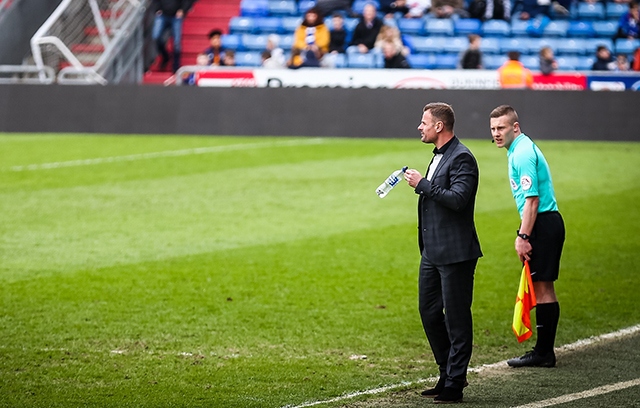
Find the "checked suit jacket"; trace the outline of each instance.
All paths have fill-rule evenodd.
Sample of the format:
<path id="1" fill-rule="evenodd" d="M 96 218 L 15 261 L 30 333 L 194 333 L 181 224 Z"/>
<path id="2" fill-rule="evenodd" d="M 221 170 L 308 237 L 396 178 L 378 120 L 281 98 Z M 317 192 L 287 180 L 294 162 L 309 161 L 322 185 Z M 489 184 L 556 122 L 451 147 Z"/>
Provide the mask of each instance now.
<path id="1" fill-rule="evenodd" d="M 437 265 L 446 265 L 479 258 L 482 254 L 478 237 L 475 228 L 474 217 L 475 199 L 478 187 L 479 172 L 475 158 L 469 149 L 455 137 L 446 150 L 430 181 L 424 178 L 416 185 L 415 192 L 419 194 L 418 205 L 419 232 L 418 236 L 420 251 L 433 263 Z"/>

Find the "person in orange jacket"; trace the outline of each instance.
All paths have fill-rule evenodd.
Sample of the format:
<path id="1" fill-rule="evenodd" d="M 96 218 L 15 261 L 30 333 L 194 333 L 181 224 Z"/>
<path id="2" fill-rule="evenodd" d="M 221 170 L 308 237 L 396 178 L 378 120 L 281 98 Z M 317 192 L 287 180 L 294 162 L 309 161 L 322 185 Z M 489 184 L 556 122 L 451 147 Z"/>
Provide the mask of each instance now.
<path id="1" fill-rule="evenodd" d="M 533 76 L 530 70 L 528 69 L 519 61 L 520 53 L 516 51 L 510 51 L 508 54 L 509 60 L 502 65 L 498 70 L 500 84 L 503 89 L 525 89 L 532 88 L 533 82 Z"/>

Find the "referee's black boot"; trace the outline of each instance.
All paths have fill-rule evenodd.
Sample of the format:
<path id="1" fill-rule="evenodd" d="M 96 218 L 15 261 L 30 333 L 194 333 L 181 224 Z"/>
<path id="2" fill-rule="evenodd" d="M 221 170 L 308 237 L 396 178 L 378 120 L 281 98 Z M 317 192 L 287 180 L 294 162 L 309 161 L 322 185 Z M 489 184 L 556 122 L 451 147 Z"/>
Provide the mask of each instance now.
<path id="1" fill-rule="evenodd" d="M 514 358 L 507 361 L 507 364 L 512 367 L 545 367 L 549 368 L 551 367 L 555 367 L 556 363 L 555 353 L 551 351 L 545 354 L 541 354 L 534 349 L 524 354 L 523 356 Z"/>

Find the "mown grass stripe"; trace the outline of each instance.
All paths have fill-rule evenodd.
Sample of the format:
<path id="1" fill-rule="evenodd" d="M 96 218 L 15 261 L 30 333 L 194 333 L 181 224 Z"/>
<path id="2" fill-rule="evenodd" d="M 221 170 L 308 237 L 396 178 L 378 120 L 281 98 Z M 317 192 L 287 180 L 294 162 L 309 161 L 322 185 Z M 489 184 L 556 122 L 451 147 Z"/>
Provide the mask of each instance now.
<path id="1" fill-rule="evenodd" d="M 153 152 L 128 155 L 75 160 L 35 164 L 12 166 L 10 170 L 16 172 L 54 169 L 58 168 L 84 166 L 118 162 L 143 160 L 167 157 L 173 157 L 214 153 L 221 152 L 276 147 L 311 145 L 320 144 L 325 141 L 321 138 L 307 138 L 303 139 L 299 139 L 279 141 L 273 141 L 265 143 L 251 143 L 217 146 L 213 146 L 157 152 Z"/>

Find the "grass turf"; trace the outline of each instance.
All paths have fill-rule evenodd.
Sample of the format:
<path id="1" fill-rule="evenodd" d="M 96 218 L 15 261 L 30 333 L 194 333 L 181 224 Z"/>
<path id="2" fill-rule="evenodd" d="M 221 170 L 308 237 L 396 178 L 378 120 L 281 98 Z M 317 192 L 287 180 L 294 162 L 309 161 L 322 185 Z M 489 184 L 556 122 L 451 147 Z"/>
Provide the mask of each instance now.
<path id="1" fill-rule="evenodd" d="M 416 312 L 417 264 L 415 194 L 404 184 L 380 201 L 374 188 L 393 170 L 404 165 L 424 170 L 432 153 L 417 140 L 77 136 L 73 135 L 3 135 L 0 144 L 0 406 L 207 406 L 278 407 L 432 375 L 437 373 Z M 634 259 L 640 247 L 635 235 L 640 226 L 640 143 L 539 142 L 551 166 L 558 200 L 568 229 L 560 281 L 556 284 L 563 310 L 557 345 L 638 323 L 634 299 L 640 270 Z M 525 351 L 533 342 L 518 345 L 509 329 L 520 268 L 512 246 L 518 219 L 507 181 L 505 152 L 485 141 L 465 141 L 476 155 L 481 172 L 476 221 L 485 257 L 480 260 L 476 277 L 474 306 L 475 334 L 474 365 L 500 360 Z M 168 152 L 205 147 L 182 155 L 141 156 L 150 152 Z"/>

